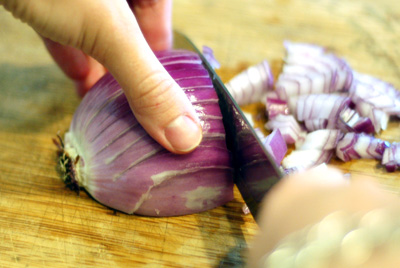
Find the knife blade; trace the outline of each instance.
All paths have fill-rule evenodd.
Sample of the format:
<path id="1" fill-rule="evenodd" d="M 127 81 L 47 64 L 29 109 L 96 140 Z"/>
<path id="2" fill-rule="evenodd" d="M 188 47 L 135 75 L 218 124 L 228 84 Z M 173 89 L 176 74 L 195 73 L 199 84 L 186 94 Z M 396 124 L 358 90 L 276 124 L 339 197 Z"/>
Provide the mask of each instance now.
<path id="1" fill-rule="evenodd" d="M 184 49 L 196 52 L 202 60 L 203 64 L 208 71 L 219 99 L 219 104 L 223 117 L 223 121 L 226 133 L 226 141 L 228 149 L 232 152 L 232 156 L 234 169 L 234 181 L 242 197 L 254 218 L 257 222 L 257 215 L 261 201 L 266 194 L 271 188 L 283 175 L 278 166 L 263 145 L 238 105 L 226 88 L 221 80 L 204 56 L 190 40 L 184 35 L 176 31 L 174 33 L 174 48 Z"/>

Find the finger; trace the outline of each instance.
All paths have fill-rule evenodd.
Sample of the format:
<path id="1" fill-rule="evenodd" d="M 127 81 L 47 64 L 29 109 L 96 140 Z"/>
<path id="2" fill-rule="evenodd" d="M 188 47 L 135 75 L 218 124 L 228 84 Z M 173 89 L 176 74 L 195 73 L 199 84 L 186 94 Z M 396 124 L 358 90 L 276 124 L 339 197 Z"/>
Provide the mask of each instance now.
<path id="1" fill-rule="evenodd" d="M 162 50 L 166 49 L 171 48 L 172 42 L 172 25 L 171 21 L 172 7 L 172 0 L 130 0 L 129 2 L 132 9 L 135 15 L 136 19 L 145 38 L 153 50 Z"/>
<path id="2" fill-rule="evenodd" d="M 202 138 L 202 131 L 199 120 L 190 102 L 183 91 L 166 71 L 155 56 L 145 39 L 131 11 L 127 8 L 122 8 L 110 15 L 115 16 L 110 23 L 103 24 L 102 30 L 96 38 L 99 42 L 92 46 L 92 54 L 103 63 L 119 82 L 126 95 L 133 112 L 140 123 L 152 137 L 168 150 L 177 153 L 186 153 L 196 149 Z"/>
<path id="3" fill-rule="evenodd" d="M 46 47 L 52 57 L 65 74 L 71 79 L 73 80 L 76 86 L 78 94 L 83 97 L 90 88 L 104 75 L 106 71 L 104 67 L 99 63 L 91 57 L 88 56 L 80 50 L 69 46 L 65 46 L 55 42 L 47 38 L 43 38 Z"/>

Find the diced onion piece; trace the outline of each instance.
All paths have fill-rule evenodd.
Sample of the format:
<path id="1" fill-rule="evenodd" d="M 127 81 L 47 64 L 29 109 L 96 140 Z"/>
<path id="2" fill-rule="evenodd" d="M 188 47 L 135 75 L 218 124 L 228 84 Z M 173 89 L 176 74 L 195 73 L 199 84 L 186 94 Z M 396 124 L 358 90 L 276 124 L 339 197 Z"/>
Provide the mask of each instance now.
<path id="1" fill-rule="evenodd" d="M 304 120 L 304 125 L 308 132 L 309 131 L 315 131 L 321 129 L 326 129 L 328 125 L 329 121 L 328 119 L 324 118 L 318 118 L 316 119 L 310 119 Z"/>
<path id="2" fill-rule="evenodd" d="M 284 169 L 300 170 L 307 169 L 312 167 L 317 166 L 323 163 L 328 163 L 331 158 L 333 154 L 333 150 L 325 150 L 312 149 L 308 150 L 294 150 L 282 160 L 282 165 Z"/>
<path id="3" fill-rule="evenodd" d="M 355 83 L 352 85 L 356 88 L 351 87 L 355 98 L 362 98 L 364 100 L 380 96 L 382 96 L 379 98 L 386 99 L 386 101 L 380 102 L 375 104 L 382 107 L 386 107 L 390 114 L 394 114 L 389 111 L 392 111 L 396 114 L 398 114 L 400 107 L 400 91 L 391 84 L 374 77 L 370 75 L 354 72 Z"/>
<path id="4" fill-rule="evenodd" d="M 360 116 L 358 112 L 348 107 L 341 112 L 339 116 L 338 124 L 338 128 L 344 132 L 344 133 L 351 132 L 372 134 L 376 131 L 375 130 L 374 126 L 370 118 Z"/>
<path id="5" fill-rule="evenodd" d="M 267 92 L 273 90 L 273 76 L 268 62 L 265 60 L 260 63 L 256 65 L 250 67 L 237 75 L 228 82 L 225 85 L 228 90 L 239 105 L 245 105 L 262 101 L 265 101 L 265 97 Z"/>
<path id="6" fill-rule="evenodd" d="M 287 152 L 287 146 L 285 141 L 279 129 L 276 129 L 266 137 L 262 142 L 264 146 L 266 149 L 274 159 L 278 166 L 280 165 L 282 160 L 285 156 Z"/>
<path id="7" fill-rule="evenodd" d="M 336 148 L 336 156 L 343 161 L 347 162 L 353 159 L 362 159 L 360 158 L 369 159 L 382 159 L 384 151 L 389 145 L 388 141 L 383 141 L 373 136 L 361 133 L 346 133 L 343 138 L 339 140 L 338 144 Z"/>
<path id="8" fill-rule="evenodd" d="M 336 148 L 338 141 L 341 136 L 341 132 L 338 130 L 322 129 L 324 130 L 319 130 L 308 133 L 306 137 L 305 136 L 305 141 L 301 143 L 301 145 L 296 144 L 296 150 L 308 150 L 312 149 L 321 150 L 331 150 L 335 148 Z"/>
<path id="9" fill-rule="evenodd" d="M 356 103 L 356 110 L 361 116 L 366 117 L 370 119 L 374 127 L 375 132 L 378 133 L 382 130 L 386 130 L 389 120 L 389 116 L 390 115 L 385 112 L 374 107 L 374 105 L 370 103 L 361 100 Z"/>
<path id="10" fill-rule="evenodd" d="M 268 121 L 265 125 L 267 129 L 273 131 L 271 130 L 279 129 L 284 139 L 287 144 L 293 144 L 300 141 L 305 139 L 306 132 L 302 130 L 299 124 L 295 119 L 293 115 L 284 115 L 280 114 Z"/>
<path id="11" fill-rule="evenodd" d="M 307 120 L 316 119 L 327 119 L 328 123 L 326 127 L 332 129 L 336 128 L 337 121 L 341 111 L 349 106 L 350 100 L 348 97 L 339 95 L 331 94 L 312 94 L 310 95 L 303 95 L 298 97 L 296 101 L 296 107 L 295 114 L 300 122 Z M 292 105 L 289 106 L 293 107 Z"/>
<path id="12" fill-rule="evenodd" d="M 297 96 L 307 94 L 314 94 L 331 93 L 337 91 L 348 91 L 353 79 L 353 72 L 347 63 L 342 59 L 331 53 L 324 53 L 327 51 L 324 48 L 313 45 L 298 43 L 293 43 L 286 41 L 285 44 L 287 54 L 282 72 L 279 76 L 276 85 L 276 90 L 280 99 L 287 100 L 293 96 Z"/>
<path id="13" fill-rule="evenodd" d="M 400 165 L 400 143 L 396 142 L 395 142 L 385 149 L 381 163 L 385 166 L 387 171 L 390 172 L 394 172 Z"/>
<path id="14" fill-rule="evenodd" d="M 268 98 L 267 96 L 266 103 L 266 109 L 268 117 L 268 118 L 272 118 L 278 115 L 279 114 L 288 115 L 289 113 L 288 103 L 285 101 L 275 98 Z"/>

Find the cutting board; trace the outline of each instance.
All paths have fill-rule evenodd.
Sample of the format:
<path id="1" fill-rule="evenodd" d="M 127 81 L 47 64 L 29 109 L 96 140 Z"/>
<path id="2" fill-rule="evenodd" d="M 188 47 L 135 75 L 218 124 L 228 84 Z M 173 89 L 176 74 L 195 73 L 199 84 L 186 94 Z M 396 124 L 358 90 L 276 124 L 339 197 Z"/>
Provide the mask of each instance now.
<path id="1" fill-rule="evenodd" d="M 244 215 L 242 211 L 243 202 L 236 188 L 234 200 L 221 207 L 198 214 L 178 217 L 156 218 L 127 215 L 107 208 L 96 202 L 83 191 L 78 195 L 66 188 L 57 173 L 56 149 L 51 140 L 59 133 L 67 130 L 74 112 L 80 101 L 75 94 L 73 83 L 66 79 L 47 54 L 40 40 L 33 31 L 0 8 L 0 267 L 206 267 L 242 267 L 244 254 L 258 229 L 251 215 Z M 227 81 L 240 71 L 265 59 L 269 61 L 276 77 L 281 66 L 284 53 L 282 44 L 284 40 L 315 43 L 331 48 L 339 55 L 345 57 L 354 69 L 376 76 L 400 87 L 400 6 L 389 0 L 335 0 L 206 0 L 175 0 L 173 6 L 173 22 L 174 28 L 188 35 L 197 46 L 207 45 L 212 47 L 222 67 L 219 72 L 223 81 Z M 400 188 L 399 177 L 400 172 L 388 173 L 374 160 L 363 160 L 344 163 L 334 159 L 330 163 L 346 172 L 371 175 L 378 179 L 387 189 L 398 193 Z M 380 137 L 389 141 L 400 140 L 400 119 L 393 119 Z M 253 113 L 257 124 L 263 125 L 263 107 L 256 105 L 243 108 Z"/>

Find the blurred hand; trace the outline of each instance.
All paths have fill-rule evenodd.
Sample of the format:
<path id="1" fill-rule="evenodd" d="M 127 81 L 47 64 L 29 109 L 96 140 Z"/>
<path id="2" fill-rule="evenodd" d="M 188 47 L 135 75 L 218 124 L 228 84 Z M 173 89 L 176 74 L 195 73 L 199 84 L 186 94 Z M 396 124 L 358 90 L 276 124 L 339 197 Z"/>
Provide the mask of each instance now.
<path id="1" fill-rule="evenodd" d="M 361 212 L 367 212 L 377 208 L 392 206 L 399 207 L 399 201 L 397 197 L 389 193 L 382 190 L 376 182 L 369 178 L 353 176 L 351 182 L 347 179 L 336 169 L 329 168 L 325 170 L 318 169 L 312 170 L 297 174 L 292 175 L 284 179 L 275 186 L 268 194 L 259 213 L 260 217 L 259 221 L 260 231 L 250 249 L 248 263 L 248 267 L 257 267 L 259 261 L 266 253 L 271 252 L 278 243 L 280 241 L 289 234 L 301 229 L 311 224 L 315 224 L 331 213 L 340 210 L 352 213 Z M 378 267 L 397 267 L 399 259 L 393 260 L 384 256 L 378 256 L 378 259 L 370 259 L 371 262 L 362 267 L 376 267 L 375 262 L 388 264 Z M 331 267 L 337 267 L 333 265 Z"/>
<path id="2" fill-rule="evenodd" d="M 150 135 L 168 150 L 177 153 L 185 153 L 191 151 L 200 143 L 202 136 L 199 120 L 191 104 L 181 89 L 169 75 L 158 61 L 152 51 L 171 48 L 172 39 L 171 18 L 171 0 L 138 0 L 134 1 L 118 0 L 111 1 L 103 0 L 43 0 L 39 1 L 21 0 L 0 0 L 0 3 L 16 17 L 29 24 L 37 33 L 43 37 L 46 47 L 66 75 L 75 81 L 79 94 L 83 96 L 100 77 L 108 70 L 118 81 L 125 93 L 132 110 L 138 120 Z"/>

